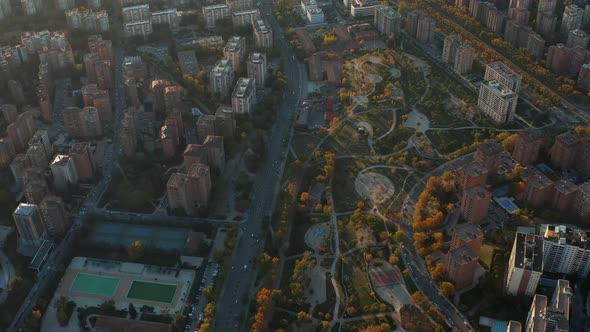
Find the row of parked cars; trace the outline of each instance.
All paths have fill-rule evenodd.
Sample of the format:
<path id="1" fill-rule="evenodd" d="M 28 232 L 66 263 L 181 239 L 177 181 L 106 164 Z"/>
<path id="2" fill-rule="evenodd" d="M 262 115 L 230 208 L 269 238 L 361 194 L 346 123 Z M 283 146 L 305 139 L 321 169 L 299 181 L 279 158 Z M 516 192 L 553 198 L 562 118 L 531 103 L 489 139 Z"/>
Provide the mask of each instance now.
<path id="1" fill-rule="evenodd" d="M 207 287 L 213 287 L 216 281 L 216 279 L 219 273 L 219 269 L 220 265 L 218 263 L 210 262 L 205 268 L 200 284 L 197 294 L 195 297 L 194 304 L 191 305 L 191 311 L 188 313 L 189 321 L 185 328 L 185 332 L 189 332 L 193 331 L 193 326 L 196 326 L 193 332 L 199 332 L 201 324 L 204 318 L 203 310 L 206 304 L 204 301 L 202 306 L 200 305 L 203 295 L 204 289 Z M 207 282 L 210 270 L 214 270 L 211 274 L 211 280 Z"/>

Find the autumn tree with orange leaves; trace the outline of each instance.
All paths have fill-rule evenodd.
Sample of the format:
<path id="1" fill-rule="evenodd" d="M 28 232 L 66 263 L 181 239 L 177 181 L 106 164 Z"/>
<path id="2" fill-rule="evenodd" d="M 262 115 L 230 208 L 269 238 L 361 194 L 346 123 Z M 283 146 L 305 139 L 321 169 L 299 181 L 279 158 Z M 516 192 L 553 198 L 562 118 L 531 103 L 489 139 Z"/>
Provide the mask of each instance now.
<path id="1" fill-rule="evenodd" d="M 253 331 L 257 332 L 262 331 L 265 326 L 267 322 L 265 317 L 271 302 L 271 290 L 267 288 L 263 288 L 258 291 L 256 296 L 256 300 L 258 307 L 257 313 L 254 318 L 254 322 L 251 327 Z"/>

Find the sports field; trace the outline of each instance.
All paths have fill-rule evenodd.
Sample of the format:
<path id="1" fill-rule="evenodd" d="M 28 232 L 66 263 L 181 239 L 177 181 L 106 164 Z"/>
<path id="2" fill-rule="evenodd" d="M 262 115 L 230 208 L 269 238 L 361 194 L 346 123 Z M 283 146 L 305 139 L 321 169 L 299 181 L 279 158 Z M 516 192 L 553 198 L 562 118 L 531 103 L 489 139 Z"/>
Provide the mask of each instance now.
<path id="1" fill-rule="evenodd" d="M 78 273 L 75 279 L 70 288 L 70 291 L 75 292 L 105 296 L 110 297 L 114 295 L 120 280 L 120 278 L 102 276 L 90 274 Z"/>
<path id="2" fill-rule="evenodd" d="M 171 303 L 174 297 L 177 287 L 176 285 L 140 281 L 134 280 L 131 285 L 128 292 L 127 297 L 131 299 L 137 299 L 141 300 L 158 302 L 167 303 Z"/>

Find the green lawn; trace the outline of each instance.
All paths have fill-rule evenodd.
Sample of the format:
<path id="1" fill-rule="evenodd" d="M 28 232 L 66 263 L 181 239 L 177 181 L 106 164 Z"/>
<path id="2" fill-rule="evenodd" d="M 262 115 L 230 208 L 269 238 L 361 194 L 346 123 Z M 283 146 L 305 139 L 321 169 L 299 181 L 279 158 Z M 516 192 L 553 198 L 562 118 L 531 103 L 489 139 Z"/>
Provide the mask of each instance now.
<path id="1" fill-rule="evenodd" d="M 177 288 L 177 285 L 147 282 L 139 281 L 133 281 L 131 286 L 128 292 L 127 297 L 133 299 L 166 303 L 171 303 Z"/>
<path id="2" fill-rule="evenodd" d="M 355 290 L 358 296 L 359 300 L 360 307 L 363 308 L 373 305 L 376 301 L 370 295 L 372 291 L 369 283 L 367 273 L 355 265 L 353 268 L 353 276 L 352 283 Z"/>
<path id="3" fill-rule="evenodd" d="M 480 254 L 480 259 L 483 263 L 487 269 L 490 269 L 492 261 L 492 259 L 495 247 L 490 245 L 484 245 L 481 247 Z"/>
<path id="4" fill-rule="evenodd" d="M 120 280 L 119 278 L 79 273 L 76 277 L 70 288 L 70 291 L 97 295 L 106 296 L 110 297 L 114 295 Z"/>

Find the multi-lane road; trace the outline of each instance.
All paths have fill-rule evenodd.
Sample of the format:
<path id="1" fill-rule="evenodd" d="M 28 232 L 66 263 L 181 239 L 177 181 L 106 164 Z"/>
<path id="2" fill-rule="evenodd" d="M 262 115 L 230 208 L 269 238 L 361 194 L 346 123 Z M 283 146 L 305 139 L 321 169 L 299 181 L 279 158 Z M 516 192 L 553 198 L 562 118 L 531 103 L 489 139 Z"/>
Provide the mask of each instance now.
<path id="1" fill-rule="evenodd" d="M 441 294 L 438 287 L 430 277 L 423 258 L 418 255 L 413 240 L 412 217 L 415 203 L 423 190 L 427 181 L 430 176 L 441 176 L 445 171 L 458 169 L 472 160 L 474 154 L 470 153 L 440 166 L 432 172 L 423 177 L 421 181 L 412 188 L 404 201 L 402 208 L 402 221 L 400 225 L 407 235 L 408 241 L 404 242 L 402 254 L 402 259 L 409 272 L 412 279 L 418 288 L 431 303 L 437 307 L 453 329 L 457 329 L 461 331 L 473 331 L 473 328 L 467 320 L 459 311 L 445 296 Z"/>
<path id="2" fill-rule="evenodd" d="M 267 156 L 263 162 L 255 180 L 251 202 L 247 217 L 240 227 L 240 235 L 238 243 L 231 260 L 231 266 L 228 272 L 217 307 L 217 311 L 214 323 L 214 331 L 240 331 L 243 327 L 243 319 L 247 306 L 241 300 L 245 297 L 250 298 L 256 273 L 255 260 L 264 246 L 264 235 L 263 224 L 267 216 L 271 215 L 283 168 L 286 154 L 286 146 L 290 138 L 292 124 L 299 99 L 305 97 L 307 84 L 306 73 L 304 65 L 296 60 L 294 51 L 284 39 L 282 30 L 273 16 L 271 0 L 266 0 L 261 3 L 260 9 L 263 15 L 271 25 L 275 36 L 275 40 L 282 52 L 282 58 L 288 80 L 276 122 L 272 130 Z"/>

